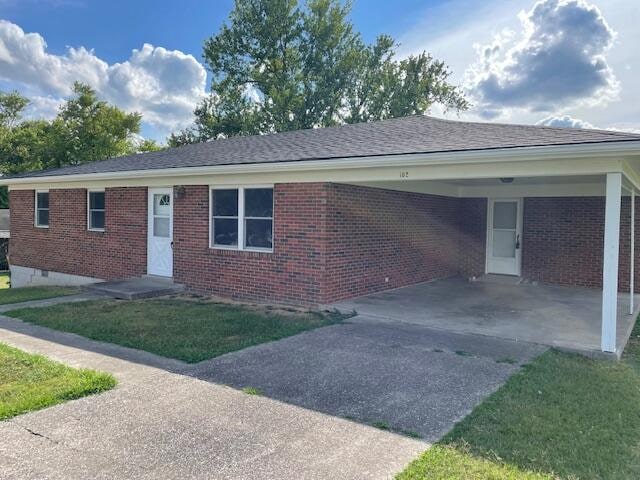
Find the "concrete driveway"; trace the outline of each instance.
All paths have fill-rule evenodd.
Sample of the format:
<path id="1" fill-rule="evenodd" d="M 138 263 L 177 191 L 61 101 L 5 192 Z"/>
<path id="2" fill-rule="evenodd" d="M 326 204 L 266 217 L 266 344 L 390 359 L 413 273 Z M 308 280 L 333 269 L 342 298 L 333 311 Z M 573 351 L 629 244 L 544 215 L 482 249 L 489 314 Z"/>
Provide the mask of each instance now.
<path id="1" fill-rule="evenodd" d="M 454 334 L 406 324 L 384 324 L 366 317 L 357 317 L 351 322 L 310 331 L 279 341 L 253 347 L 200 363 L 190 374 L 198 378 L 239 388 L 252 387 L 260 389 L 267 397 L 334 416 L 352 419 L 364 424 L 384 423 L 394 430 L 420 434 L 427 442 L 437 440 L 484 398 L 498 388 L 523 363 L 545 350 L 540 346 L 480 336 Z"/>
<path id="2" fill-rule="evenodd" d="M 505 357 L 523 363 L 542 351 L 540 347 L 480 337 L 446 334 L 416 326 L 373 324 L 360 317 L 357 322 L 323 328 L 190 366 L 146 353 L 92 341 L 0 316 L 0 341 L 43 354 L 73 366 L 94 368 L 114 373 L 121 383 L 114 390 L 0 422 L 0 471 L 5 479 L 120 478 L 320 478 L 391 478 L 493 390 L 499 387 L 518 366 L 496 361 Z M 368 426 L 373 422 L 385 422 L 394 429 L 421 433 L 423 440 Z M 252 396 L 224 385 L 260 388 L 266 396 Z"/>

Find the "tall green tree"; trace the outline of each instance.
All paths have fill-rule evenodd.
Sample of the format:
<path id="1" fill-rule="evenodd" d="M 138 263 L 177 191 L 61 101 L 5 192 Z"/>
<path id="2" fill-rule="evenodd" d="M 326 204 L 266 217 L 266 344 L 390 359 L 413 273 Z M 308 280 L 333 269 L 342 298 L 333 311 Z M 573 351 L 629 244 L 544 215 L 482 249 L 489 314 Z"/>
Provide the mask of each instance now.
<path id="1" fill-rule="evenodd" d="M 349 19 L 352 3 L 339 0 L 308 0 L 302 5 L 296 0 L 236 0 L 234 8 L 220 31 L 205 42 L 203 57 L 212 76 L 211 93 L 195 111 L 195 122 L 192 127 L 170 136 L 169 143 L 175 145 L 230 136 L 274 132 L 375 120 L 424 113 L 437 102 L 447 109 L 466 110 L 469 105 L 460 90 L 449 83 L 450 73 L 445 64 L 424 53 L 396 60 L 396 43 L 390 36 L 382 35 L 371 45 L 366 44 Z"/>
<path id="2" fill-rule="evenodd" d="M 141 117 L 139 113 L 127 113 L 112 105 L 98 99 L 95 91 L 86 85 L 75 83 L 74 88 L 74 95 L 62 105 L 58 114 L 53 120 L 23 120 L 23 114 L 30 101 L 16 92 L 6 93 L 0 92 L 0 174 L 5 175 L 85 163 L 131 153 L 156 150 L 162 147 L 150 140 L 140 140 L 139 136 Z M 0 207 L 6 206 L 6 189 L 0 192 Z"/>
<path id="3" fill-rule="evenodd" d="M 98 99 L 96 93 L 91 87 L 75 82 L 74 87 L 74 96 L 62 105 L 59 113 L 52 123 L 52 145 L 51 155 L 44 166 L 49 168 L 80 164 L 126 154 L 131 152 L 134 148 L 134 135 L 139 133 L 140 129 L 141 115 L 137 113 L 127 113 L 112 105 Z"/>
<path id="4" fill-rule="evenodd" d="M 14 126 L 21 118 L 24 110 L 30 102 L 27 98 L 23 96 L 16 91 L 8 92 L 0 92 L 0 129 L 8 129 Z"/>

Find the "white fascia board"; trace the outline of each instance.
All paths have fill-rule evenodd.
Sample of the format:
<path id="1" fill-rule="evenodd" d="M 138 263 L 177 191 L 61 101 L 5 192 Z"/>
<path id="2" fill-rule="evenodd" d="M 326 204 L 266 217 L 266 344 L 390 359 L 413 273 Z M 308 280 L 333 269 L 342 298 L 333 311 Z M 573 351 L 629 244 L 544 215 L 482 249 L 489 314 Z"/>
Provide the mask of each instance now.
<path id="1" fill-rule="evenodd" d="M 449 167 L 473 164 L 516 162 L 599 159 L 604 160 L 617 159 L 621 161 L 626 158 L 640 155 L 640 141 L 625 142 L 531 147 L 520 147 L 500 149 L 420 154 L 387 155 L 366 157 L 247 164 L 141 170 L 70 175 L 5 179 L 0 178 L 0 186 L 6 185 L 11 186 L 44 184 L 92 182 L 145 179 L 171 179 L 172 183 L 179 182 L 179 177 L 194 177 L 228 175 L 267 174 L 278 174 L 286 172 L 322 172 L 333 171 L 338 172 L 350 169 L 359 170 L 386 167 L 413 167 L 445 165 Z M 593 172 L 593 174 L 604 173 L 601 169 Z M 558 173 L 563 176 L 568 173 Z M 554 175 L 550 172 L 546 175 Z"/>
<path id="2" fill-rule="evenodd" d="M 625 177 L 626 178 L 622 179 L 627 181 L 634 187 L 638 190 L 640 190 L 640 172 L 636 169 L 632 163 L 627 160 L 624 160 L 622 165 L 623 167 L 623 172 Z"/>

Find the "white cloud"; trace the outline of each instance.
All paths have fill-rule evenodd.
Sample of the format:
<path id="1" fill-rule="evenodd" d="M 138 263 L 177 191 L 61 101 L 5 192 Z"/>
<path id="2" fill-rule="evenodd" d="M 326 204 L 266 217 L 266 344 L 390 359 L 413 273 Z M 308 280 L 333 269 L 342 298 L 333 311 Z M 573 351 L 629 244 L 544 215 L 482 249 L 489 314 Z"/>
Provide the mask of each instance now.
<path id="1" fill-rule="evenodd" d="M 31 119 L 44 119 L 49 120 L 54 118 L 57 114 L 62 103 L 63 103 L 64 99 L 45 96 L 34 95 L 29 97 L 30 103 L 25 111 L 25 117 Z"/>
<path id="2" fill-rule="evenodd" d="M 550 116 L 543 119 L 537 122 L 536 125 L 540 125 L 553 127 L 576 128 L 582 128 L 591 129 L 595 128 L 593 125 L 586 121 L 580 119 L 574 118 L 568 115 L 564 115 L 560 116 Z"/>
<path id="3" fill-rule="evenodd" d="M 466 85 L 482 116 L 490 118 L 503 114 L 510 109 L 523 109 L 529 111 L 549 111 L 573 105 L 588 105 L 603 104 L 615 99 L 619 92 L 619 84 L 605 56 L 614 43 L 616 34 L 607 23 L 598 8 L 587 3 L 583 0 L 542 0 L 535 4 L 532 9 L 519 15 L 523 33 L 519 35 L 507 30 L 496 36 L 491 44 L 476 47 L 478 59 L 466 72 Z"/>
<path id="4" fill-rule="evenodd" d="M 74 80 L 86 83 L 95 88 L 100 97 L 128 111 L 139 111 L 144 120 L 165 133 L 192 123 L 192 111 L 205 93 L 206 72 L 203 66 L 192 56 L 176 50 L 171 50 L 146 44 L 140 49 L 134 49 L 129 59 L 121 63 L 109 64 L 84 47 L 75 48 L 69 47 L 64 55 L 48 54 L 45 39 L 37 33 L 25 33 L 19 26 L 4 20 L 0 20 L 0 78 L 24 86 L 40 95 L 32 107 L 36 113 L 39 104 L 44 109 L 43 116 L 59 98 L 70 96 Z"/>

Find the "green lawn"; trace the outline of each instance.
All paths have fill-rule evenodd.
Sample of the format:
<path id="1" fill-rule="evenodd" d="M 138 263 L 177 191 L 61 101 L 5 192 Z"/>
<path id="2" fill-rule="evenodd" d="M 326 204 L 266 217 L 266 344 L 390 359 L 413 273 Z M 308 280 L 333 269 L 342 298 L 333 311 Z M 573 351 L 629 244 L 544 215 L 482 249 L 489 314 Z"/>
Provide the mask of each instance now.
<path id="1" fill-rule="evenodd" d="M 64 304 L 43 308 L 30 308 L 11 311 L 6 314 L 32 323 L 67 332 L 72 332 L 96 340 L 108 342 L 142 350 L 192 363 L 204 360 L 247 347 L 293 335 L 303 331 L 341 321 L 340 315 L 288 311 L 186 299 L 153 299 L 151 300 L 127 301 L 103 300 Z"/>
<path id="2" fill-rule="evenodd" d="M 6 271 L 2 271 L 4 272 L 0 272 L 0 291 L 4 289 L 6 289 L 10 288 L 10 273 Z"/>
<path id="3" fill-rule="evenodd" d="M 72 368 L 50 360 L 42 356 L 27 353 L 4 344 L 0 343 L 0 420 L 4 420 L 20 414 L 39 409 L 73 399 L 108 390 L 114 387 L 116 383 L 115 379 L 109 374 L 89 370 Z"/>
<path id="4" fill-rule="evenodd" d="M 10 288 L 10 276 L 8 272 L 0 272 L 0 305 L 18 303 L 28 301 L 45 299 L 74 294 L 78 292 L 76 288 L 62 287 L 36 287 Z"/>
<path id="5" fill-rule="evenodd" d="M 640 479 L 640 324 L 638 322 L 621 362 L 617 363 L 551 351 L 547 352 L 517 373 L 501 388 L 452 429 L 438 445 L 426 452 L 397 477 L 402 480 L 413 479 L 448 480 L 461 479 L 507 479 L 520 480 L 536 478 L 587 479 Z"/>

